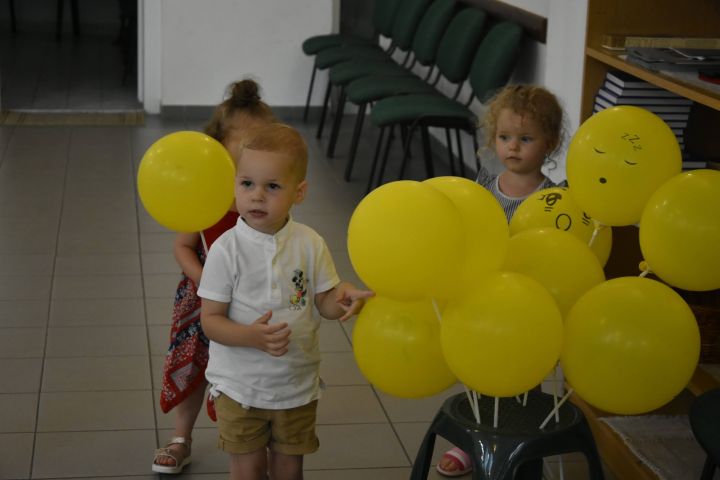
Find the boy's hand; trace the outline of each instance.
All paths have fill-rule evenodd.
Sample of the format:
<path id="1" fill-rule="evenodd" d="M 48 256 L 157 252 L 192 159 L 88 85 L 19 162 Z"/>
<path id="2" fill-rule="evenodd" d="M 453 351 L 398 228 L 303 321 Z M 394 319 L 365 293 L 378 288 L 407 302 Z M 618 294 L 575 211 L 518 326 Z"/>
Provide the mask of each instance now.
<path id="1" fill-rule="evenodd" d="M 339 319 L 340 321 L 344 321 L 359 313 L 363 309 L 365 299 L 373 297 L 375 293 L 371 291 L 363 290 L 358 289 L 351 284 L 342 281 L 335 289 L 335 301 L 345 313 Z"/>
<path id="2" fill-rule="evenodd" d="M 272 311 L 268 311 L 254 322 L 250 326 L 252 338 L 252 346 L 273 356 L 281 356 L 288 352 L 289 337 L 291 332 L 286 322 L 272 325 L 268 323 L 272 316 Z"/>

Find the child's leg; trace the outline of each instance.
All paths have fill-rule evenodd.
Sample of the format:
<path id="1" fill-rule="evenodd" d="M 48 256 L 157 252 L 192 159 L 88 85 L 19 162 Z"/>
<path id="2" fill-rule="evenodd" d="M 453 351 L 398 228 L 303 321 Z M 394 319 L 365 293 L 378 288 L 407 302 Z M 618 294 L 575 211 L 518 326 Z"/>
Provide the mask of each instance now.
<path id="1" fill-rule="evenodd" d="M 263 480 L 267 479 L 267 452 L 265 447 L 260 449 L 246 454 L 230 454 L 230 480 Z"/>
<path id="2" fill-rule="evenodd" d="M 302 480 L 303 476 L 303 455 L 287 455 L 274 451 L 270 451 L 269 467 L 268 472 L 272 480 Z"/>
<path id="3" fill-rule="evenodd" d="M 183 401 L 174 408 L 175 414 L 175 418 L 174 437 L 184 437 L 190 445 L 192 438 L 192 431 L 200 410 L 204 402 L 207 382 L 203 382 Z M 174 444 L 167 447 L 176 454 L 176 458 L 183 458 L 189 453 L 186 446 L 178 444 Z M 165 465 L 170 466 L 175 465 L 175 461 L 171 458 L 166 456 L 157 457 L 156 463 L 160 465 Z"/>

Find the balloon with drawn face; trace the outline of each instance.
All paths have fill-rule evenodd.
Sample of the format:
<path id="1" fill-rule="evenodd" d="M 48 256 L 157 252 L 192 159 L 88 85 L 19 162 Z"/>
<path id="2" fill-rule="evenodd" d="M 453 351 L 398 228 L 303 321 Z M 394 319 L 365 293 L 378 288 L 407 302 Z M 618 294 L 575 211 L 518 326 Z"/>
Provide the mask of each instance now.
<path id="1" fill-rule="evenodd" d="M 567 176 L 571 193 L 577 204 L 593 218 L 606 225 L 615 226 L 631 225 L 639 221 L 643 209 L 650 196 L 661 184 L 680 172 L 682 163 L 680 149 L 676 139 L 670 128 L 656 115 L 642 108 L 627 106 L 619 106 L 604 110 L 592 116 L 581 125 L 570 143 L 567 161 Z"/>
<path id="2" fill-rule="evenodd" d="M 564 187 L 552 187 L 535 192 L 520 204 L 510 221 L 509 226 L 511 237 L 522 231 L 537 228 L 553 228 L 571 233 L 586 244 L 590 244 L 595 228 L 595 223 L 592 218 L 579 207 L 569 193 L 568 188 Z M 612 243 L 612 229 L 608 227 L 601 227 L 590 247 L 602 266 L 608 261 Z"/>

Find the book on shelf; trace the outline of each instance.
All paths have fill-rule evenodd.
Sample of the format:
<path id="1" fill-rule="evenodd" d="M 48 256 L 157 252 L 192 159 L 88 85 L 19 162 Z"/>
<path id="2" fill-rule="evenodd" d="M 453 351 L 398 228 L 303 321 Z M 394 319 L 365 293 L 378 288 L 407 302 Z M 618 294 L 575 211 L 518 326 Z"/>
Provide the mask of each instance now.
<path id="1" fill-rule="evenodd" d="M 680 98 L 684 98 L 676 94 L 667 90 L 658 87 L 648 88 L 625 88 L 618 85 L 608 79 L 607 78 L 603 86 L 607 90 L 615 94 L 631 97 L 657 97 Z"/>
<path id="2" fill-rule="evenodd" d="M 646 81 L 637 78 L 624 71 L 614 70 L 610 70 L 606 72 L 606 79 L 611 82 L 622 88 L 633 89 L 657 89 L 658 87 Z"/>
<path id="3" fill-rule="evenodd" d="M 666 48 L 689 49 L 720 49 L 720 38 L 710 37 L 684 37 L 661 35 L 647 36 L 637 36 L 632 35 L 624 37 L 624 47 Z"/>
<path id="4" fill-rule="evenodd" d="M 703 68 L 720 66 L 720 50 L 696 49 L 656 48 L 627 47 L 626 61 L 650 70 L 661 71 L 676 71 L 681 72 L 694 71 Z"/>
<path id="5" fill-rule="evenodd" d="M 609 91 L 603 87 L 598 90 L 598 95 L 615 104 L 634 105 L 643 105 L 668 106 L 672 105 L 679 106 L 690 106 L 693 100 L 679 96 L 668 97 L 656 96 L 651 97 L 645 96 L 640 97 L 636 96 L 627 96 L 623 94 L 619 95 Z"/>
<path id="6" fill-rule="evenodd" d="M 661 105 L 646 104 L 642 105 L 635 105 L 646 109 L 662 117 L 663 115 L 670 114 L 688 116 L 690 111 L 691 105 Z M 631 105 L 625 102 L 622 98 L 616 103 L 601 96 L 597 95 L 594 101 L 605 108 L 621 105 Z M 675 119 L 681 119 L 680 117 Z"/>

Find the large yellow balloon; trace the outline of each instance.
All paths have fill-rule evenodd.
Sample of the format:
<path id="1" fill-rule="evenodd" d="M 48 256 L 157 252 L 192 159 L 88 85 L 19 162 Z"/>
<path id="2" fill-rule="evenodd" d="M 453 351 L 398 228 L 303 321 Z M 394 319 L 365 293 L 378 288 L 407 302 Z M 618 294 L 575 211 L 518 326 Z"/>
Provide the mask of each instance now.
<path id="1" fill-rule="evenodd" d="M 665 282 L 685 290 L 704 291 L 720 288 L 720 172 L 713 170 L 694 170 L 674 177 L 658 188 L 648 202 L 641 218 L 639 234 L 640 245 L 644 258 L 652 271 Z"/>
<path id="2" fill-rule="evenodd" d="M 654 114 L 642 108 L 627 106 L 620 106 L 604 110 L 587 119 L 579 128 L 570 143 L 567 160 L 567 176 L 571 194 L 579 206 L 593 218 L 606 225 L 615 226 L 631 225 L 639 221 L 643 209 L 651 194 L 663 183 L 681 171 L 681 154 L 676 138 L 666 123 Z"/>
<path id="3" fill-rule="evenodd" d="M 562 313 L 565 317 L 570 309 L 580 296 L 605 280 L 604 272 L 598 260 L 588 246 L 571 234 L 552 228 L 537 228 L 523 231 L 511 237 L 503 269 L 527 275 L 542 284 L 554 297 Z"/>
<path id="4" fill-rule="evenodd" d="M 401 300 L 409 300 L 437 296 L 443 289 L 443 282 L 455 275 L 461 260 L 463 240 L 460 213 L 447 196 L 429 185 L 414 181 L 398 181 L 386 184 L 374 190 L 362 200 L 353 213 L 348 228 L 348 250 L 353 267 L 363 282 L 378 294 Z"/>
<path id="5" fill-rule="evenodd" d="M 691 309 L 675 291 L 660 282 L 641 277 L 621 277 L 606 282 L 594 288 L 581 297 L 570 312 L 565 325 L 565 339 L 561 363 L 566 378 L 577 394 L 590 404 L 604 411 L 621 414 L 640 414 L 656 409 L 668 402 L 686 387 L 697 365 L 700 349 L 699 329 Z"/>
<path id="6" fill-rule="evenodd" d="M 511 235 L 533 228 L 550 227 L 571 233 L 588 245 L 592 237 L 597 223 L 580 208 L 573 199 L 566 187 L 554 187 L 541 190 L 531 195 L 520 204 L 510 221 L 509 227 Z M 610 255 L 612 243 L 612 228 L 608 226 L 601 226 L 590 248 L 604 267 Z"/>
<path id="7" fill-rule="evenodd" d="M 137 181 L 140 198 L 146 210 L 160 224 L 172 230 L 184 232 L 193 232 L 200 231 L 213 225 L 225 215 L 231 206 L 234 198 L 234 183 L 235 167 L 232 159 L 224 146 L 209 136 L 193 131 L 181 131 L 164 136 L 151 145 L 144 155 L 139 166 Z"/>
<path id="8" fill-rule="evenodd" d="M 375 297 L 368 300 L 358 318 L 353 334 L 353 349 L 356 361 L 363 375 L 375 386 L 389 394 L 406 398 L 417 398 L 433 395 L 446 389 L 456 382 L 455 377 L 446 365 L 440 345 L 440 323 L 429 299 L 416 302 L 401 302 L 381 297 Z"/>
<path id="9" fill-rule="evenodd" d="M 462 261 L 457 273 L 447 278 L 445 298 L 452 297 L 481 275 L 499 270 L 507 249 L 509 234 L 507 221 L 501 206 L 493 195 L 485 188 L 473 181 L 465 178 L 448 176 L 446 177 L 434 177 L 424 182 L 444 193 L 458 209 L 461 218 L 463 237 Z"/>
<path id="10" fill-rule="evenodd" d="M 441 338 L 443 353 L 450 369 L 460 381 L 482 394 L 494 396 L 513 396 L 527 391 L 540 383 L 553 369 L 559 357 L 562 343 L 563 327 L 561 316 L 555 301 L 548 291 L 536 281 L 524 275 L 510 272 L 496 272 L 484 277 L 461 299 L 448 302 L 443 314 L 441 329 Z"/>

